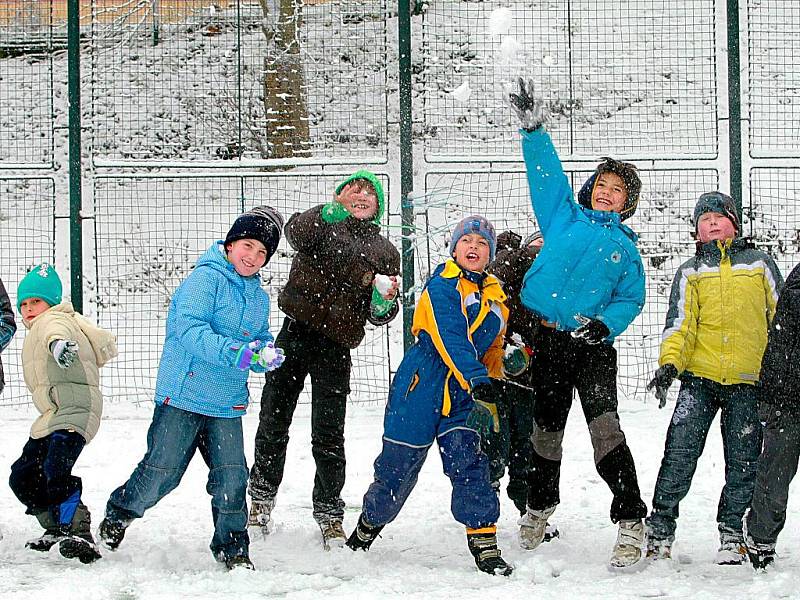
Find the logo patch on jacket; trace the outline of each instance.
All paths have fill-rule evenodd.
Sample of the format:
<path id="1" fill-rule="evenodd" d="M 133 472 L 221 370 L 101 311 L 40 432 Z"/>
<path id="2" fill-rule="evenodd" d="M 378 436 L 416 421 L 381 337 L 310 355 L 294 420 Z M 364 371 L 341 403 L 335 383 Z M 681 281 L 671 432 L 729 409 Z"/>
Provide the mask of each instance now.
<path id="1" fill-rule="evenodd" d="M 610 257 L 611 261 L 615 263 L 619 263 L 620 262 L 622 257 L 620 252 L 618 251 L 613 251 Z"/>

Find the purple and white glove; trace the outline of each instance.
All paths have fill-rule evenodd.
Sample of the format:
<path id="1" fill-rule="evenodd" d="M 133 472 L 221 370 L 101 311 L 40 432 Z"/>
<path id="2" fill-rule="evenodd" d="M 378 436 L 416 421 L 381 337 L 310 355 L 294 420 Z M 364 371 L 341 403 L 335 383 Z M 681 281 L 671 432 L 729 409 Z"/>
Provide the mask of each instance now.
<path id="1" fill-rule="evenodd" d="M 258 361 L 258 352 L 265 347 L 266 343 L 260 340 L 254 340 L 245 345 L 244 345 L 239 348 L 235 358 L 235 364 L 238 369 L 243 370 L 247 370 Z"/>
<path id="2" fill-rule="evenodd" d="M 267 342 L 263 348 L 261 349 L 256 358 L 258 363 L 259 364 L 268 371 L 276 369 L 282 365 L 285 359 L 283 349 L 275 347 L 273 342 Z"/>
<path id="3" fill-rule="evenodd" d="M 78 354 L 78 346 L 77 342 L 70 340 L 55 340 L 50 345 L 50 350 L 58 366 L 62 369 L 67 369 L 74 361 Z"/>

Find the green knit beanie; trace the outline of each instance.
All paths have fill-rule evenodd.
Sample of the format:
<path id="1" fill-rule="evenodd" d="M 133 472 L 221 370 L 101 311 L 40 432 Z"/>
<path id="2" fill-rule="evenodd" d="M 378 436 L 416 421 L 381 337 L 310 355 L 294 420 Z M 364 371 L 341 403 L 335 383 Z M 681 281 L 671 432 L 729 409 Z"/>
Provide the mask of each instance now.
<path id="1" fill-rule="evenodd" d="M 376 193 L 378 205 L 376 215 L 371 221 L 379 225 L 385 210 L 384 190 L 382 184 L 375 174 L 370 171 L 362 169 L 349 176 L 343 181 L 336 186 L 335 193 L 339 194 L 345 185 L 357 179 L 363 179 L 369 181 Z"/>
<path id="2" fill-rule="evenodd" d="M 17 305 L 18 311 L 21 310 L 21 305 L 23 301 L 31 298 L 40 298 L 52 306 L 60 304 L 62 300 L 62 284 L 58 275 L 52 265 L 48 263 L 42 263 L 33 269 L 23 278 L 18 287 L 17 296 Z"/>

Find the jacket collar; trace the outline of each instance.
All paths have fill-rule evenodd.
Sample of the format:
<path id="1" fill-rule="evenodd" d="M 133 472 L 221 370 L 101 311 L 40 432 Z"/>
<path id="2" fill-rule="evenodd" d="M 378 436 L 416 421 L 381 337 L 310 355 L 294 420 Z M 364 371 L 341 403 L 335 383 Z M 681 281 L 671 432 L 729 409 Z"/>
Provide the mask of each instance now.
<path id="1" fill-rule="evenodd" d="M 499 302 L 504 302 L 507 297 L 503 290 L 500 282 L 495 276 L 484 271 L 479 273 L 463 269 L 454 259 L 448 259 L 445 263 L 441 275 L 444 278 L 450 279 L 460 277 L 469 281 L 477 285 L 487 299 Z"/>
<path id="2" fill-rule="evenodd" d="M 613 211 L 600 211 L 588 208 L 580 204 L 580 206 L 585 215 L 591 222 L 610 227 L 615 226 L 634 242 L 638 240 L 637 234 L 626 225 L 622 223 L 620 214 Z"/>

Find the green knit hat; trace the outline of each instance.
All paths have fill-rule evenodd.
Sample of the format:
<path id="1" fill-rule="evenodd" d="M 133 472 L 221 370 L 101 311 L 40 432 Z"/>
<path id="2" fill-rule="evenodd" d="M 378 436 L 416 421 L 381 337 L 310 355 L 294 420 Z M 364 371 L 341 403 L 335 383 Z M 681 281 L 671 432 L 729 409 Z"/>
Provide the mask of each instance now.
<path id="1" fill-rule="evenodd" d="M 62 284 L 58 275 L 52 265 L 48 263 L 41 263 L 29 272 L 21 281 L 18 287 L 17 296 L 17 307 L 19 312 L 21 308 L 22 301 L 32 298 L 40 298 L 52 306 L 60 304 L 62 300 Z"/>
<path id="2" fill-rule="evenodd" d="M 362 169 L 349 176 L 343 181 L 336 186 L 335 193 L 339 194 L 345 185 L 357 179 L 363 179 L 369 181 L 376 193 L 378 206 L 375 218 L 371 221 L 379 225 L 385 210 L 383 186 L 375 174 L 370 171 Z"/>

